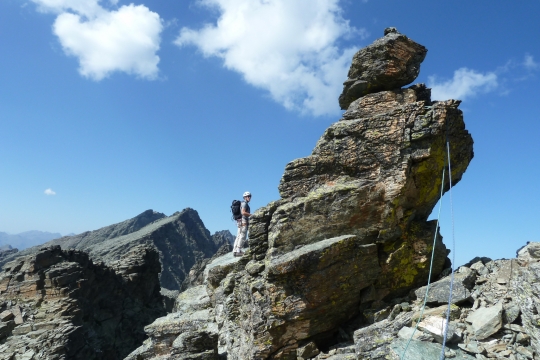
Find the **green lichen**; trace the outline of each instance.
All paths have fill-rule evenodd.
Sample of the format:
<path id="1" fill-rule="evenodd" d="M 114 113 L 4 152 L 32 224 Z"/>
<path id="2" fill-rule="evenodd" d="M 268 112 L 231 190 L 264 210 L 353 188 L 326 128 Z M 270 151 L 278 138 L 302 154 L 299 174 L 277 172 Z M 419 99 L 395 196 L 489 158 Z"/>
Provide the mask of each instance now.
<path id="1" fill-rule="evenodd" d="M 441 180 L 440 174 L 445 165 L 446 153 L 444 147 L 434 145 L 430 150 L 430 154 L 429 158 L 418 163 L 415 167 L 414 174 L 415 172 L 415 185 L 417 186 L 418 194 L 418 204 L 427 204 L 432 202 L 439 197 L 440 192 Z"/>
<path id="2" fill-rule="evenodd" d="M 394 280 L 395 288 L 404 288 L 413 286 L 417 280 L 421 270 L 425 268 L 426 264 L 415 262 L 413 256 L 416 254 L 407 242 L 402 242 L 397 250 L 391 253 L 390 263 L 392 272 L 391 276 Z M 419 231 L 415 229 L 407 235 L 410 237 L 414 237 L 414 230 Z M 393 246 L 396 246 L 395 242 Z"/>

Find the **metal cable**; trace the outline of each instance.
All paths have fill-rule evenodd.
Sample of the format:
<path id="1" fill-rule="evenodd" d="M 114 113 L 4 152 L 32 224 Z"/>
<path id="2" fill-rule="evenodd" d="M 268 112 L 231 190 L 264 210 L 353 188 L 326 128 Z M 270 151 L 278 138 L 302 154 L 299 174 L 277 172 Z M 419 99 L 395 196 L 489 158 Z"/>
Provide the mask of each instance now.
<path id="1" fill-rule="evenodd" d="M 446 317 L 446 325 L 443 327 L 444 331 L 444 336 L 443 340 L 441 353 L 440 360 L 445 360 L 445 346 L 447 339 L 447 334 L 449 325 L 452 296 L 454 279 L 455 255 L 455 227 L 453 207 L 452 190 L 451 166 L 450 157 L 450 147 L 448 139 L 447 141 L 447 154 L 448 160 L 449 178 L 450 190 L 449 188 L 450 196 L 450 205 L 452 225 L 452 271 L 451 276 L 450 289 L 447 312 Z"/>
<path id="2" fill-rule="evenodd" d="M 405 355 L 408 348 L 411 342 L 421 320 L 422 319 L 426 304 L 430 286 L 431 280 L 434 257 L 437 237 L 439 226 L 439 222 L 442 205 L 442 200 L 444 187 L 445 171 L 445 167 L 443 167 L 440 198 L 439 201 L 439 206 L 435 233 L 433 242 L 432 253 L 428 278 L 428 281 L 424 298 L 424 300 L 420 315 L 413 331 L 402 354 L 401 359 L 405 360 Z"/>

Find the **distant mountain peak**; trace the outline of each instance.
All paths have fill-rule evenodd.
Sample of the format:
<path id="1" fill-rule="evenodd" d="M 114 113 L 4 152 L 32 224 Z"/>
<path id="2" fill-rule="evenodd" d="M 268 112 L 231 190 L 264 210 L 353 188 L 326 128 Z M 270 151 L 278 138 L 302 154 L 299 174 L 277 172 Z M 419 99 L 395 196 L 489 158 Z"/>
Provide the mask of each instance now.
<path id="1" fill-rule="evenodd" d="M 40 245 L 54 239 L 59 238 L 62 236 L 60 233 L 54 233 L 35 230 L 31 230 L 17 234 L 9 234 L 4 232 L 0 232 L 0 246 L 5 245 L 10 245 L 19 249 L 25 249 L 33 246 Z"/>

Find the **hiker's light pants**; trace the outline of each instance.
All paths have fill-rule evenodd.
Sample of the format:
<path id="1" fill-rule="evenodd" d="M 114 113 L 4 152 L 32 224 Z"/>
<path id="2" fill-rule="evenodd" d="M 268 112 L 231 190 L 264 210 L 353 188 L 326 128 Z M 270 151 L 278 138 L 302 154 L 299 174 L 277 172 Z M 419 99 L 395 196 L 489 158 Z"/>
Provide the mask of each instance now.
<path id="1" fill-rule="evenodd" d="M 248 223 L 244 221 L 238 219 L 237 224 L 238 230 L 236 238 L 234 243 L 233 252 L 237 252 L 241 251 L 247 236 L 248 227 Z"/>

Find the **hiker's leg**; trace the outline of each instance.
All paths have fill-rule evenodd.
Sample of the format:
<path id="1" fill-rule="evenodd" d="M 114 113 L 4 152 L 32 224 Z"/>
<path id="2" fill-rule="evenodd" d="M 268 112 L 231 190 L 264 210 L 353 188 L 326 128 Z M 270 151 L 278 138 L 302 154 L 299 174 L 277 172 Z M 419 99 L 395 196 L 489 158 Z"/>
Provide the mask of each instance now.
<path id="1" fill-rule="evenodd" d="M 241 228 L 240 231 L 240 237 L 238 245 L 238 250 L 236 251 L 241 251 L 245 242 L 247 235 L 248 226 L 244 223 Z"/>
<path id="2" fill-rule="evenodd" d="M 237 228 L 238 226 L 237 235 L 234 244 L 233 248 L 233 252 L 239 252 L 241 248 L 240 245 L 242 234 L 242 224 L 241 222 L 237 222 Z"/>

